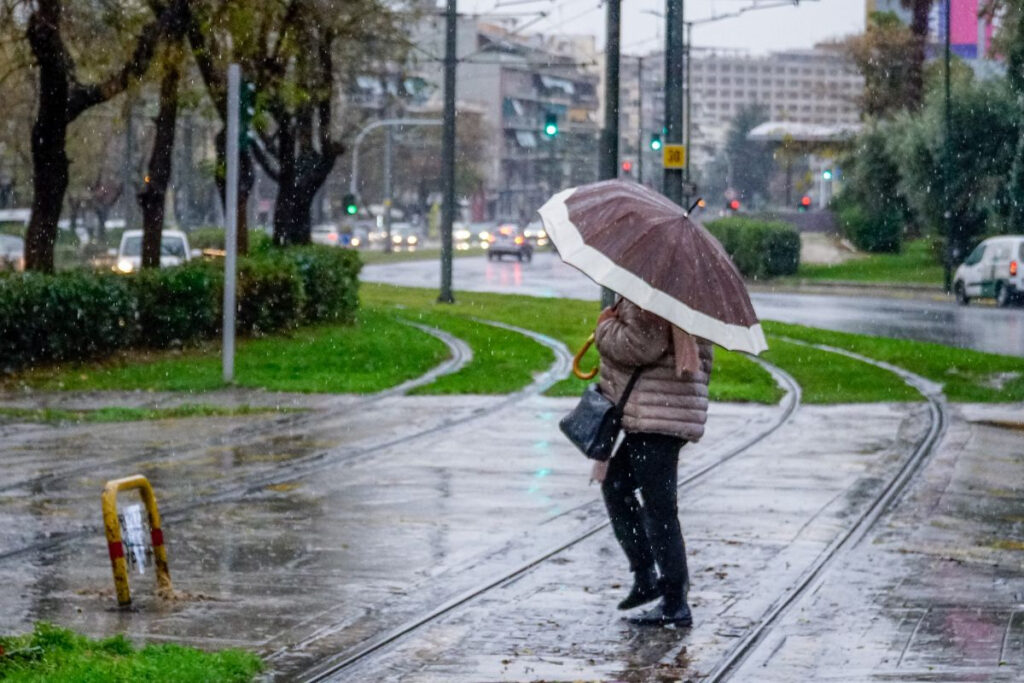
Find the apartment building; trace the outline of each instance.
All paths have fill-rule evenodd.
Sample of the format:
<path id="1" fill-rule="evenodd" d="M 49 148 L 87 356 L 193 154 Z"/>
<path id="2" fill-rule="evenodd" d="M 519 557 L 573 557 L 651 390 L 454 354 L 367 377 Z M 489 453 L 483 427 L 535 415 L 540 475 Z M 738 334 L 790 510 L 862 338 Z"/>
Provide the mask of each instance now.
<path id="1" fill-rule="evenodd" d="M 458 20 L 456 95 L 458 106 L 481 111 L 489 133 L 484 185 L 471 200 L 473 220 L 505 220 L 526 222 L 551 194 L 561 188 L 596 180 L 599 121 L 598 76 L 588 69 L 596 52 L 592 38 L 546 38 L 518 35 L 511 28 L 465 15 Z M 421 54 L 443 55 L 443 17 L 427 17 L 412 37 Z M 417 71 L 441 93 L 442 69 L 436 60 L 421 60 Z M 556 117 L 559 132 L 554 137 L 544 134 L 545 121 L 552 115 Z"/>

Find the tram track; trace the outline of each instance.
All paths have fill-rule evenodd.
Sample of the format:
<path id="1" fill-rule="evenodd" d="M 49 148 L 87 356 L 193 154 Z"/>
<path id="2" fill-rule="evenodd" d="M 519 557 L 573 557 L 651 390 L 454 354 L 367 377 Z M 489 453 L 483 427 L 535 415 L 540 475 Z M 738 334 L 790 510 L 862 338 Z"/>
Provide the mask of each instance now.
<path id="1" fill-rule="evenodd" d="M 896 366 L 839 348 L 786 339 L 791 342 L 846 356 L 893 372 L 921 393 L 928 406 L 928 427 L 888 482 L 847 529 L 834 539 L 799 577 L 775 600 L 764 614 L 717 663 L 706 680 L 715 682 L 729 680 L 753 651 L 769 637 L 773 629 L 801 598 L 812 593 L 831 568 L 867 535 L 883 515 L 897 504 L 901 496 L 940 442 L 947 425 L 947 410 L 939 385 Z M 322 660 L 304 672 L 299 679 L 308 682 L 345 680 L 348 672 L 364 671 L 377 656 L 384 656 L 393 647 L 442 618 L 535 570 L 545 563 L 607 528 L 610 522 L 604 521 L 492 579 L 461 594 L 374 639 Z M 681 476 L 680 489 L 696 484 L 726 462 L 748 450 L 787 423 L 799 404 L 799 385 L 786 373 L 766 362 L 758 360 L 788 391 L 786 400 L 789 404 L 773 425 L 699 469 Z M 577 511 L 597 504 L 588 503 L 576 507 Z M 670 653 L 665 659 L 672 659 L 677 653 Z"/>
<path id="2" fill-rule="evenodd" d="M 190 513 L 201 507 L 239 500 L 266 487 L 291 482 L 332 466 L 355 464 L 386 450 L 409 443 L 500 412 L 533 396 L 541 394 L 571 371 L 572 355 L 564 344 L 543 334 L 497 322 L 480 320 L 480 322 L 523 334 L 551 350 L 555 358 L 553 363 L 526 387 L 468 415 L 447 418 L 426 428 L 356 447 L 338 447 L 322 450 L 281 463 L 268 471 L 246 475 L 225 483 L 217 491 L 192 497 L 182 501 L 172 501 L 162 507 L 162 518 L 166 521 L 175 522 L 187 519 Z M 443 365 L 445 372 L 435 370 L 411 381 L 367 397 L 357 403 L 358 407 L 366 407 L 384 399 L 402 394 L 464 367 L 472 357 L 472 352 L 464 342 L 443 331 L 416 323 L 404 321 L 442 339 L 452 348 L 455 358 Z M 0 552 L 0 563 L 22 557 L 27 554 L 49 551 L 81 536 L 81 531 L 53 534 L 45 539 Z M 72 469 L 46 477 L 70 476 Z M 342 407 L 350 412 L 354 406 L 350 400 Z M 330 419 L 330 414 L 321 413 L 316 416 L 321 420 Z M 164 459 L 182 457 L 181 453 L 167 455 Z M 71 468 L 80 473 L 84 468 Z M 133 458 L 120 464 L 135 462 Z M 269 429 L 259 432 L 265 435 Z"/>
<path id="3" fill-rule="evenodd" d="M 915 476 L 930 458 L 940 442 L 948 423 L 947 406 L 940 387 L 933 382 L 897 366 L 879 361 L 844 349 L 782 337 L 784 341 L 846 356 L 893 372 L 922 394 L 927 402 L 930 422 L 927 430 L 893 476 L 847 530 L 838 536 L 784 592 L 724 656 L 704 680 L 713 683 L 730 680 L 759 646 L 767 641 L 773 630 L 790 611 L 804 598 L 814 593 L 830 569 L 863 540 L 885 513 L 895 507 Z"/>
<path id="4" fill-rule="evenodd" d="M 379 636 L 319 662 L 299 676 L 300 680 L 310 682 L 334 680 L 347 670 L 363 662 L 423 628 L 494 590 L 517 579 L 608 528 L 611 524 L 605 517 L 603 503 L 599 500 L 580 504 L 560 515 L 585 512 L 589 518 L 600 519 L 582 531 L 527 560 L 517 563 L 497 576 L 455 596 L 421 615 L 413 618 Z M 766 361 L 755 359 L 787 391 L 778 416 L 764 428 L 714 458 L 710 462 L 691 471 L 680 472 L 678 488 L 683 489 L 695 485 L 721 466 L 755 446 L 789 422 L 800 406 L 801 387 L 788 373 Z M 272 662 L 283 655 L 284 651 L 279 651 L 267 658 Z M 509 553 L 509 548 L 499 548 L 492 554 Z M 312 643 L 308 640 L 298 645 L 306 648 Z"/>

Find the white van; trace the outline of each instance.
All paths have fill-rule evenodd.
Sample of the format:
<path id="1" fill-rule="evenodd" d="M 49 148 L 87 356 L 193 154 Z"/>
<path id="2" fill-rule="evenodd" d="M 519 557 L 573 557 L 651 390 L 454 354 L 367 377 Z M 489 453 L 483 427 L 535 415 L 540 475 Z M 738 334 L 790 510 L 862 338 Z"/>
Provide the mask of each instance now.
<path id="1" fill-rule="evenodd" d="M 179 265 L 202 255 L 200 250 L 190 250 L 186 234 L 177 230 L 162 230 L 162 237 L 160 263 L 160 267 L 166 267 Z M 142 238 L 142 230 L 126 230 L 122 235 L 120 245 L 116 254 L 117 260 L 114 268 L 116 272 L 129 273 L 140 270 L 141 264 Z"/>
<path id="2" fill-rule="evenodd" d="M 1024 236 L 1016 235 L 989 238 L 980 243 L 957 269 L 954 275 L 954 291 L 957 302 L 966 306 L 972 298 L 982 297 L 995 298 L 998 306 L 1002 307 L 1010 305 L 1024 296 Z"/>

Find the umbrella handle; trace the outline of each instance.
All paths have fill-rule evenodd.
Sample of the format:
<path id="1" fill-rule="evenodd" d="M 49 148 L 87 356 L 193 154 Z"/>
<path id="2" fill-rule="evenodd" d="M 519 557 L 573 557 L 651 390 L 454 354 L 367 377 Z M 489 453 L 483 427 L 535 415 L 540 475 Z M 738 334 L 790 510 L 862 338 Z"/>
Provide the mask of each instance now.
<path id="1" fill-rule="evenodd" d="M 590 380 L 596 376 L 598 372 L 597 366 L 588 372 L 585 372 L 580 369 L 580 362 L 595 340 L 595 335 L 591 334 L 585 342 L 581 349 L 574 356 L 572 369 L 575 376 L 582 380 Z"/>

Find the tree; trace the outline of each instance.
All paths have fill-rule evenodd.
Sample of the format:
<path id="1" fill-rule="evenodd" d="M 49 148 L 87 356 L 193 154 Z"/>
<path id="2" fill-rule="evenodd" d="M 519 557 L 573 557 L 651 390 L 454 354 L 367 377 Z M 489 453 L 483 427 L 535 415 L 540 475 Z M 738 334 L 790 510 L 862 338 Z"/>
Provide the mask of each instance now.
<path id="1" fill-rule="evenodd" d="M 166 46 L 164 58 L 161 65 L 163 70 L 160 82 L 159 107 L 155 122 L 155 133 L 149 165 L 142 190 L 138 194 L 138 201 L 143 213 L 143 233 L 141 259 L 141 268 L 159 268 L 167 190 L 171 175 L 175 134 L 179 104 L 179 83 L 181 79 L 185 53 L 182 43 L 183 35 L 179 34 Z"/>
<path id="2" fill-rule="evenodd" d="M 934 0 L 901 0 L 901 5 L 905 8 L 910 9 L 912 16 L 910 30 L 913 39 L 907 62 L 906 91 L 906 98 L 910 109 L 918 109 L 922 104 L 924 97 L 924 68 L 929 27 L 929 15 Z"/>
<path id="3" fill-rule="evenodd" d="M 160 37 L 184 15 L 187 0 L 174 0 L 142 27 L 136 35 L 132 51 L 103 77 L 88 83 L 81 82 L 75 60 L 65 40 L 64 31 L 65 4 L 60 0 L 36 0 L 28 19 L 26 36 L 37 65 L 39 97 L 37 113 L 32 132 L 33 188 L 32 214 L 26 238 L 25 257 L 27 269 L 50 272 L 54 269 L 54 250 L 58 223 L 69 181 L 69 160 L 66 151 L 68 125 L 85 111 L 118 95 L 147 71 Z"/>
<path id="4" fill-rule="evenodd" d="M 865 79 L 865 83 L 861 103 L 862 113 L 873 118 L 883 118 L 891 116 L 903 109 L 916 109 L 920 102 L 920 72 L 915 71 L 915 63 L 909 58 L 917 48 L 917 39 L 911 31 L 895 14 L 888 12 L 876 12 L 871 14 L 865 34 L 847 39 L 843 47 Z"/>
<path id="5" fill-rule="evenodd" d="M 945 137 L 943 93 L 939 90 L 930 94 L 922 111 L 916 115 L 907 111 L 895 118 L 889 132 L 890 156 L 898 161 L 900 178 L 899 191 L 920 224 L 949 239 L 952 253 L 962 255 L 975 239 L 989 230 L 998 229 L 1006 213 L 1007 193 L 1007 171 L 1012 167 L 1015 150 L 1006 140 L 1018 140 L 1021 128 L 1018 105 L 1005 80 L 994 79 L 979 83 L 954 81 L 950 115 L 952 135 L 949 142 L 954 172 L 944 174 L 944 151 Z M 951 214 L 952 235 L 944 235 L 945 215 L 947 209 Z M 943 178 L 948 178 L 949 188 L 944 188 Z"/>
<path id="6" fill-rule="evenodd" d="M 357 127 L 361 112 L 339 110 L 339 93 L 358 76 L 397 62 L 403 53 L 404 39 L 398 35 L 402 14 L 400 5 L 374 0 L 352 0 L 342 4 L 319 0 L 205 0 L 190 27 L 189 39 L 205 82 L 223 119 L 226 108 L 226 84 L 223 77 L 228 63 L 237 62 L 256 91 L 257 115 L 253 123 L 257 139 L 250 147 L 251 154 L 278 186 L 274 217 L 274 243 L 281 245 L 310 241 L 311 204 L 344 150 L 345 129 Z M 243 176 L 249 157 L 243 156 Z"/>
<path id="7" fill-rule="evenodd" d="M 759 104 L 750 104 L 741 107 L 732 121 L 726 137 L 725 150 L 729 166 L 732 187 L 738 191 L 742 200 L 749 203 L 756 197 L 764 198 L 767 194 L 767 190 L 774 165 L 773 152 L 767 143 L 750 141 L 747 137 L 751 130 L 768 119 L 767 107 Z"/>

